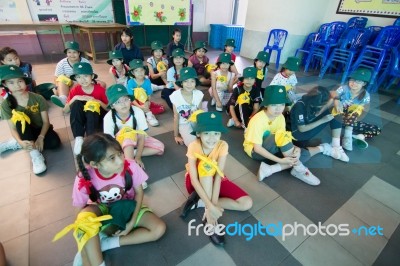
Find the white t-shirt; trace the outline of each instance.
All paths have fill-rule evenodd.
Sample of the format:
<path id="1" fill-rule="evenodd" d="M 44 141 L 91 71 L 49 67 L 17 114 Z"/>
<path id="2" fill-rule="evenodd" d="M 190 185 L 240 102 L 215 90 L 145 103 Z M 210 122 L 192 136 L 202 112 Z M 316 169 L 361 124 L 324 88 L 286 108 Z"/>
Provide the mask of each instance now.
<path id="1" fill-rule="evenodd" d="M 176 108 L 176 109 L 180 116 L 179 117 L 179 124 L 185 124 L 189 123 L 188 120 L 191 114 L 197 110 L 199 106 L 202 101 L 204 94 L 200 91 L 196 89 L 194 91 L 193 89 L 193 94 L 192 103 L 187 103 L 183 97 L 181 91 L 181 90 L 174 91 L 170 96 L 169 96 L 172 103 Z"/>
<path id="2" fill-rule="evenodd" d="M 277 73 L 274 77 L 270 84 L 271 85 L 283 85 L 281 86 L 291 85 L 292 87 L 296 86 L 296 85 L 298 82 L 295 74 L 293 74 L 287 78 L 282 75 L 281 73 Z"/>
<path id="3" fill-rule="evenodd" d="M 57 63 L 55 72 L 55 76 L 57 77 L 61 75 L 66 75 L 64 76 L 70 77 L 73 73 L 73 66 L 71 66 L 67 59 L 68 58 L 65 58 L 63 59 Z M 87 59 L 82 57 L 80 62 L 90 63 Z"/>
<path id="4" fill-rule="evenodd" d="M 148 127 L 146 119 L 143 110 L 135 106 L 132 106 L 136 120 L 136 126 L 135 130 L 142 130 L 144 131 L 148 129 Z M 105 116 L 103 120 L 104 122 L 104 133 L 108 134 L 114 137 L 115 137 L 114 132 L 115 125 L 113 120 L 112 117 L 112 111 L 109 111 Z M 133 123 L 132 121 L 132 117 L 128 118 L 130 119 L 123 124 L 122 125 L 122 121 L 117 117 L 116 118 L 116 123 L 118 127 L 120 130 L 123 126 L 127 126 L 132 127 Z"/>

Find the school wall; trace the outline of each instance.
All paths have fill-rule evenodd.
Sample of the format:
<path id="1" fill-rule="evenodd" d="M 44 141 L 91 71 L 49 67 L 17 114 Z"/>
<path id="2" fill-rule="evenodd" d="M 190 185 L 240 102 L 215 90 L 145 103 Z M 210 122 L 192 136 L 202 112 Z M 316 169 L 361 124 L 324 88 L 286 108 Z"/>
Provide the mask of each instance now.
<path id="1" fill-rule="evenodd" d="M 343 21 L 347 22 L 353 15 L 336 14 L 339 0 L 322 1 L 318 0 L 308 0 L 304 1 L 292 0 L 281 1 L 261 0 L 253 0 L 248 3 L 243 40 L 240 55 L 249 58 L 254 58 L 258 51 L 262 50 L 266 43 L 270 30 L 276 28 L 286 29 L 289 33 L 285 46 L 281 54 L 280 62 L 283 63 L 288 56 L 293 56 L 297 48 L 301 47 L 305 39 L 308 34 L 317 30 L 322 23 L 337 21 Z M 367 25 L 387 26 L 393 24 L 394 19 L 375 17 L 368 17 L 369 20 Z M 271 62 L 276 62 L 276 54 L 274 51 L 271 57 Z"/>

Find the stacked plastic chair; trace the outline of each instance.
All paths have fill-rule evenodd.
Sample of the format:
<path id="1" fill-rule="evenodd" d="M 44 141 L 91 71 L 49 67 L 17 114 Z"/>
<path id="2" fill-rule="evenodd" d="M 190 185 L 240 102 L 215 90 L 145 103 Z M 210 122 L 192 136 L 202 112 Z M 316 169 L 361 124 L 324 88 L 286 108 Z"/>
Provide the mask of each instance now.
<path id="1" fill-rule="evenodd" d="M 394 21 L 393 25 L 396 26 L 400 26 L 400 17 L 399 17 Z"/>
<path id="2" fill-rule="evenodd" d="M 370 35 L 370 33 L 367 29 L 355 28 L 350 30 L 347 34 L 346 38 L 342 39 L 339 47 L 334 49 L 326 62 L 322 67 L 318 78 L 323 78 L 328 69 L 334 66 L 338 69 L 340 65 L 342 65 L 343 73 L 341 83 L 344 84 L 349 74 L 350 69 L 353 62 L 356 56 L 367 43 Z"/>
<path id="3" fill-rule="evenodd" d="M 359 67 L 363 67 L 370 68 L 372 72 L 371 80 L 367 88 L 368 92 L 375 92 L 378 90 L 378 86 L 377 81 L 378 75 L 385 71 L 389 66 L 391 50 L 399 45 L 400 41 L 400 26 L 388 26 L 383 28 L 380 32 L 378 36 L 372 45 L 368 45 L 364 48 L 355 62 L 351 68 L 351 70 L 355 70 Z"/>
<path id="4" fill-rule="evenodd" d="M 367 29 L 370 33 L 370 37 L 368 43 L 368 45 L 372 45 L 376 39 L 380 32 L 383 28 L 384 27 L 378 26 L 369 26 L 371 27 L 367 27 Z"/>
<path id="5" fill-rule="evenodd" d="M 400 43 L 396 48 L 392 48 L 391 61 L 388 68 L 386 68 L 384 72 L 378 80 L 378 87 L 382 87 L 382 84 L 387 91 L 396 80 L 396 78 L 399 85 L 398 88 L 400 88 Z M 396 103 L 400 104 L 400 97 Z"/>
<path id="6" fill-rule="evenodd" d="M 297 57 L 298 53 L 303 53 L 302 62 L 302 64 L 304 64 L 307 58 L 313 41 L 317 40 L 318 36 L 318 33 L 310 33 L 307 37 L 302 47 L 297 49 L 294 56 Z"/>
<path id="7" fill-rule="evenodd" d="M 347 23 L 347 27 L 348 29 L 359 28 L 365 28 L 366 24 L 367 24 L 368 18 L 366 17 L 351 17 Z"/>
<path id="8" fill-rule="evenodd" d="M 271 54 L 273 50 L 277 51 L 276 65 L 276 69 L 280 68 L 279 67 L 279 64 L 281 52 L 285 44 L 288 33 L 286 30 L 282 29 L 272 29 L 270 32 L 267 43 L 263 50 L 268 52 Z"/>
<path id="9" fill-rule="evenodd" d="M 325 65 L 325 63 L 328 58 L 330 52 L 332 48 L 336 47 L 341 36 L 346 29 L 348 23 L 337 21 L 329 24 L 328 28 L 325 34 L 321 35 L 321 39 L 312 43 L 308 57 L 306 61 L 305 68 L 304 72 L 307 72 L 313 60 L 320 60 L 320 65 Z"/>

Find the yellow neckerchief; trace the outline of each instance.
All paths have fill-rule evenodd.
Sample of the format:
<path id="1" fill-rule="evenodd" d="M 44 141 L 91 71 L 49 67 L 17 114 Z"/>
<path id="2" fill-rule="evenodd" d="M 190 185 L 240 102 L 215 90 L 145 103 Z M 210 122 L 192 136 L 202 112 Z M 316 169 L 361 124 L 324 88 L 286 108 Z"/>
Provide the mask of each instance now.
<path id="1" fill-rule="evenodd" d="M 227 77 L 222 75 L 220 75 L 216 77 L 216 81 L 218 81 L 222 83 L 226 83 L 227 81 Z"/>
<path id="2" fill-rule="evenodd" d="M 219 167 L 217 162 L 216 162 L 205 156 L 195 153 L 195 157 L 203 162 L 203 164 L 201 164 L 199 163 L 198 171 L 199 169 L 199 177 L 208 176 L 208 174 L 216 171 L 220 176 L 222 179 L 224 176 L 224 174 Z"/>
<path id="3" fill-rule="evenodd" d="M 212 71 L 217 69 L 217 65 L 215 64 L 207 64 L 205 65 L 206 71 L 210 73 Z"/>
<path id="4" fill-rule="evenodd" d="M 88 240 L 93 237 L 97 235 L 99 231 L 101 226 L 102 226 L 101 221 L 112 219 L 112 215 L 105 215 L 97 217 L 93 212 L 82 212 L 78 214 L 77 218 L 74 223 L 67 226 L 55 235 L 52 241 L 56 241 L 66 235 L 70 230 L 74 229 L 73 235 L 77 243 L 78 247 L 78 252 L 80 252 Z"/>
<path id="5" fill-rule="evenodd" d="M 84 107 L 84 111 L 86 112 L 88 111 L 93 112 L 97 112 L 100 116 L 100 106 L 101 106 L 99 102 L 91 100 L 90 100 L 88 101 L 87 101 Z"/>
<path id="6" fill-rule="evenodd" d="M 293 138 L 291 131 L 279 130 L 275 132 L 275 142 L 277 146 L 278 147 L 282 147 L 293 141 L 291 140 L 295 140 L 295 138 Z"/>
<path id="7" fill-rule="evenodd" d="M 204 110 L 200 109 L 192 113 L 188 119 L 189 122 L 196 123 L 197 121 L 197 115 L 204 112 Z"/>
<path id="8" fill-rule="evenodd" d="M 147 133 L 142 130 L 135 130 L 128 126 L 125 126 L 120 129 L 120 130 L 116 135 L 116 139 L 122 146 L 123 141 L 126 139 L 130 139 L 136 142 L 137 138 L 137 134 L 139 134 L 147 136 Z"/>
<path id="9" fill-rule="evenodd" d="M 362 105 L 352 104 L 354 105 L 351 105 L 348 109 L 349 114 L 352 115 L 354 113 L 358 113 L 356 114 L 361 115 L 364 109 L 364 106 Z"/>
<path id="10" fill-rule="evenodd" d="M 263 69 L 258 69 L 257 72 L 257 79 L 263 80 L 264 78 Z"/>
<path id="11" fill-rule="evenodd" d="M 64 75 L 61 75 L 57 77 L 56 82 L 60 82 L 68 86 L 69 88 L 73 83 L 73 81 L 71 79 Z"/>
<path id="12" fill-rule="evenodd" d="M 249 91 L 245 91 L 239 95 L 237 100 L 236 103 L 240 105 L 245 104 L 245 103 L 250 104 L 250 93 Z"/>
<path id="13" fill-rule="evenodd" d="M 165 62 L 162 61 L 162 58 L 161 61 L 157 63 L 156 67 L 159 73 L 160 72 L 165 71 L 167 70 L 167 66 Z"/>
<path id="14" fill-rule="evenodd" d="M 141 87 L 138 87 L 134 89 L 134 98 L 141 103 L 145 103 L 147 101 L 148 97 L 148 96 L 145 90 Z"/>
<path id="15" fill-rule="evenodd" d="M 31 122 L 30 117 L 26 114 L 25 113 L 20 111 L 16 111 L 14 108 L 12 111 L 12 115 L 11 120 L 15 126 L 18 121 L 22 122 L 21 123 L 22 129 L 21 129 L 23 134 L 24 133 L 26 125 L 26 123 L 30 124 Z"/>
<path id="16" fill-rule="evenodd" d="M 293 89 L 293 86 L 289 84 L 284 86 L 286 87 L 285 88 L 287 92 Z"/>

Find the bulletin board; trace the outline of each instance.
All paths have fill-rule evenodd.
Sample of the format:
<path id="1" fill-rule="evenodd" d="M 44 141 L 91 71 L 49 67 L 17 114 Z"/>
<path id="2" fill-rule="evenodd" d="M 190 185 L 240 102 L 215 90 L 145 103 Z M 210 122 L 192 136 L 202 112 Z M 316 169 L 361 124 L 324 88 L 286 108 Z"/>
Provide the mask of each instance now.
<path id="1" fill-rule="evenodd" d="M 187 25 L 191 24 L 191 0 L 125 0 L 125 8 L 126 20 L 127 24 L 132 26 L 137 25 Z"/>
<path id="2" fill-rule="evenodd" d="M 25 0 L 0 0 L 0 22 L 17 23 L 22 23 L 20 22 L 28 23 L 32 22 L 31 17 L 29 10 L 29 9 Z"/>
<path id="3" fill-rule="evenodd" d="M 114 23 L 114 19 L 112 1 L 108 0 L 76 0 L 72 1 L 68 0 L 27 0 L 31 15 L 33 21 L 69 23 L 77 22 L 84 23 Z"/>
<path id="4" fill-rule="evenodd" d="M 392 17 L 400 17 L 400 0 L 340 0 L 338 6 L 337 13 L 342 14 L 362 15 L 367 16 Z"/>

